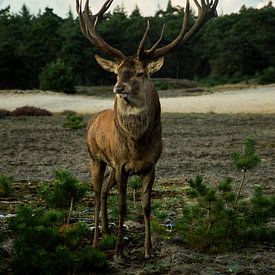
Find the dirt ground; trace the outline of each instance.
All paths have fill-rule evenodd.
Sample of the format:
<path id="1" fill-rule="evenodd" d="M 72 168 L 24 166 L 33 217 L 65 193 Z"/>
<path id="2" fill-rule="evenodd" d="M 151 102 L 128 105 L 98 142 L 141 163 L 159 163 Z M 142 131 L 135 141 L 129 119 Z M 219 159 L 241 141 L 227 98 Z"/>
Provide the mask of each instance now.
<path id="1" fill-rule="evenodd" d="M 246 138 L 255 138 L 257 145 L 257 150 L 263 160 L 257 170 L 250 172 L 253 184 L 262 184 L 266 190 L 274 191 L 275 175 L 275 115 L 270 114 L 266 115 L 240 114 L 230 115 L 222 114 L 162 114 L 164 151 L 156 169 L 157 179 L 170 178 L 176 178 L 187 179 L 196 175 L 203 175 L 211 180 L 218 180 L 227 176 L 238 177 L 238 172 L 234 170 L 231 154 L 242 149 L 242 145 Z M 0 166 L 0 172 L 14 176 L 15 181 L 48 181 L 52 179 L 54 168 L 65 168 L 70 170 L 82 180 L 89 180 L 89 159 L 86 144 L 86 129 L 69 130 L 62 127 L 66 117 L 59 115 L 51 117 L 10 117 L 0 120 L 0 149 L 1 153 Z M 85 116 L 86 121 L 93 116 Z"/>
<path id="2" fill-rule="evenodd" d="M 254 171 L 249 172 L 245 191 L 248 195 L 256 185 L 262 185 L 266 193 L 275 193 L 275 114 L 217 114 L 213 113 L 201 114 L 166 114 L 162 114 L 164 150 L 156 171 L 157 178 L 154 187 L 156 194 L 160 185 L 167 185 L 167 192 L 166 196 L 172 198 L 169 188 L 181 187 L 187 185 L 186 180 L 202 174 L 209 183 L 214 183 L 228 176 L 233 177 L 237 185 L 241 176 L 234 168 L 231 156 L 234 151 L 240 151 L 246 138 L 251 137 L 255 139 L 257 151 L 262 160 L 260 166 Z M 39 185 L 46 181 L 52 180 L 54 168 L 66 168 L 82 180 L 89 181 L 89 159 L 86 144 L 86 129 L 72 130 L 63 128 L 65 117 L 61 115 L 55 115 L 51 117 L 8 117 L 0 120 L 0 174 L 11 175 L 14 179 L 14 183 L 31 191 L 32 184 Z M 275 274 L 275 249 L 267 245 L 246 248 L 242 253 L 238 252 L 219 255 L 209 255 L 199 254 L 175 243 L 161 240 L 156 250 L 156 257 L 147 262 L 143 259 L 132 259 L 129 264 L 121 268 L 119 274 Z M 27 202 L 32 199 L 28 193 L 23 201 Z M 85 116 L 86 121 L 92 116 Z"/>

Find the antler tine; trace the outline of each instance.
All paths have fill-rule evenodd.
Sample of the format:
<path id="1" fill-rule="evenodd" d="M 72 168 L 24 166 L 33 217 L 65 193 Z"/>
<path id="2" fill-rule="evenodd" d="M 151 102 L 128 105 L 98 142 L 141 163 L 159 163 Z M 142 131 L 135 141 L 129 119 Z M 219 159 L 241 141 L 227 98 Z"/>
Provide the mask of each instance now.
<path id="1" fill-rule="evenodd" d="M 113 1 L 114 0 L 107 0 L 104 4 L 100 10 L 96 15 L 98 16 L 102 16 L 109 8 L 111 5 Z"/>
<path id="2" fill-rule="evenodd" d="M 185 15 L 183 19 L 182 27 L 180 33 L 177 37 L 176 39 L 175 39 L 169 44 L 161 48 L 157 49 L 157 46 L 159 45 L 160 41 L 158 41 L 158 44 L 153 46 L 150 50 L 145 52 L 145 55 L 149 57 L 150 58 L 157 58 L 163 56 L 169 52 L 180 43 L 187 31 L 187 27 L 189 22 L 190 12 L 190 5 L 189 0 L 187 0 L 186 3 L 185 11 Z"/>
<path id="3" fill-rule="evenodd" d="M 82 6 L 82 0 L 80 0 L 80 4 L 78 0 L 77 0 L 76 3 L 76 7 L 78 15 L 79 13 L 80 28 L 83 34 L 87 37 L 87 33 L 84 22 L 83 21 Z"/>
<path id="4" fill-rule="evenodd" d="M 189 0 L 186 0 L 185 13 L 183 21 L 181 30 L 179 34 L 172 42 L 167 45 L 160 48 L 157 48 L 160 43 L 159 39 L 156 44 L 149 50 L 145 50 L 143 53 L 144 59 L 154 59 L 165 55 L 171 51 L 175 47 L 186 42 L 206 23 L 211 17 L 215 15 L 216 8 L 219 0 L 200 0 L 200 4 L 198 0 L 193 0 L 198 10 L 198 17 L 194 25 L 188 30 L 187 30 L 189 22 L 190 14 L 190 5 Z M 162 34 L 161 37 L 162 39 Z"/>
<path id="5" fill-rule="evenodd" d="M 207 1 L 207 5 L 204 0 L 201 0 L 201 5 L 199 10 L 198 18 L 195 23 L 182 39 L 181 44 L 185 43 L 187 41 L 204 25 L 210 18 L 214 16 L 218 2 L 218 0 L 212 1 L 209 4 L 209 1 Z M 196 0 L 193 1 L 197 2 Z"/>
<path id="6" fill-rule="evenodd" d="M 89 8 L 89 0 L 86 0 L 85 6 L 83 12 L 82 5 L 82 0 L 76 0 L 76 7 L 80 22 L 80 27 L 82 32 L 89 40 L 92 44 L 100 50 L 106 53 L 118 61 L 121 61 L 127 57 L 120 51 L 121 50 L 116 49 L 107 43 L 96 31 L 96 25 L 99 20 L 108 9 L 112 3 L 114 1 L 112 0 L 107 0 L 99 11 L 94 15 L 91 12 Z"/>
<path id="7" fill-rule="evenodd" d="M 201 8 L 201 7 L 197 0 L 194 0 L 194 2 L 199 12 L 200 12 Z"/>
<path id="8" fill-rule="evenodd" d="M 142 39 L 139 45 L 137 52 L 137 57 L 140 59 L 141 58 L 144 51 L 144 49 L 147 38 L 148 33 L 150 28 L 150 23 L 148 19 L 147 24 L 147 26 Z"/>
<path id="9" fill-rule="evenodd" d="M 145 51 L 146 55 L 149 55 L 155 51 L 159 45 L 162 40 L 164 32 L 165 27 L 165 23 L 164 22 L 161 33 L 159 38 L 156 42 L 151 48 L 151 49 Z"/>

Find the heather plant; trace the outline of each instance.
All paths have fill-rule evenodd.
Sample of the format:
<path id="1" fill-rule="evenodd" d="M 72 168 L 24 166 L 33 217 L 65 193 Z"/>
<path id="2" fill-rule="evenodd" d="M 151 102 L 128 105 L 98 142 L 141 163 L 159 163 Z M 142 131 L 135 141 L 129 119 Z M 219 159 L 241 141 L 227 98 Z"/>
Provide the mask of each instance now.
<path id="1" fill-rule="evenodd" d="M 33 209 L 31 206 L 21 206 L 17 212 L 17 216 L 11 219 L 9 227 L 15 237 L 12 261 L 13 274 L 66 274 L 86 272 L 106 272 L 108 268 L 107 260 L 106 256 L 103 252 L 96 250 L 86 243 L 89 237 L 89 230 L 86 224 L 80 222 L 64 229 L 61 225 L 63 224 L 63 217 L 62 213 L 56 210 L 46 210 L 42 208 Z"/>
<path id="2" fill-rule="evenodd" d="M 87 184 L 81 182 L 68 171 L 66 170 L 60 169 L 55 171 L 55 179 L 53 184 L 49 184 L 42 187 L 40 191 L 40 195 L 46 202 L 49 207 L 56 208 L 65 208 L 69 207 L 69 211 L 67 220 L 67 224 L 69 222 L 73 206 L 76 203 L 82 198 L 84 197 L 88 189 Z"/>
<path id="3" fill-rule="evenodd" d="M 83 122 L 84 118 L 83 116 L 72 113 L 67 113 L 65 121 L 63 125 L 64 128 L 75 129 L 81 129 L 86 127 L 86 123 Z"/>
<path id="4" fill-rule="evenodd" d="M 12 177 L 0 174 L 0 196 L 7 197 L 9 197 L 11 194 L 11 185 Z"/>
<path id="5" fill-rule="evenodd" d="M 11 113 L 10 111 L 10 115 L 15 116 L 52 116 L 52 113 L 49 111 L 45 109 L 39 108 L 32 106 L 22 106 L 24 107 L 19 107 L 14 110 Z"/>

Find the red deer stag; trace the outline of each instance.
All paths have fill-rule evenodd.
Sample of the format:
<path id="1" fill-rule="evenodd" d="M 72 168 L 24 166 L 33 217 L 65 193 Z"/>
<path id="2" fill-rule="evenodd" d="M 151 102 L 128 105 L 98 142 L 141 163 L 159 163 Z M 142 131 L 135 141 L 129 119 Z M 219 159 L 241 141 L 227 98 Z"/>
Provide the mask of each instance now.
<path id="1" fill-rule="evenodd" d="M 177 46 L 186 42 L 215 14 L 218 1 L 193 0 L 198 9 L 198 17 L 192 28 L 188 26 L 190 14 L 189 0 L 186 1 L 185 14 L 180 33 L 170 44 L 160 47 L 163 34 L 163 30 L 157 42 L 149 49 L 145 49 L 146 42 L 149 29 L 149 21 L 135 56 L 126 56 L 119 50 L 108 44 L 96 31 L 96 26 L 114 0 L 107 0 L 97 14 L 93 15 L 89 8 L 89 0 L 87 0 L 84 9 L 81 0 L 76 0 L 81 30 L 93 45 L 106 54 L 112 57 L 114 61 L 104 59 L 96 55 L 96 60 L 102 68 L 117 75 L 117 81 L 113 89 L 115 96 L 113 110 L 106 110 L 99 113 L 89 125 L 87 139 L 88 147 L 91 159 L 91 168 L 92 182 L 95 194 L 95 229 L 93 243 L 94 247 L 98 245 L 99 231 L 99 215 L 101 211 L 102 234 L 108 234 L 107 201 L 108 192 L 114 185 L 118 185 L 119 195 L 119 212 L 118 235 L 116 247 L 116 254 L 121 257 L 123 253 L 123 225 L 126 208 L 126 198 L 127 180 L 129 175 L 136 174 L 140 175 L 142 179 L 142 203 L 144 212 L 145 234 L 145 257 L 149 257 L 151 252 L 150 215 L 150 205 L 151 193 L 155 175 L 155 165 L 161 154 L 162 145 L 159 96 L 150 79 L 150 75 L 156 72 L 162 67 L 165 55 Z M 105 170 L 107 166 L 111 168 L 109 175 L 105 178 Z"/>

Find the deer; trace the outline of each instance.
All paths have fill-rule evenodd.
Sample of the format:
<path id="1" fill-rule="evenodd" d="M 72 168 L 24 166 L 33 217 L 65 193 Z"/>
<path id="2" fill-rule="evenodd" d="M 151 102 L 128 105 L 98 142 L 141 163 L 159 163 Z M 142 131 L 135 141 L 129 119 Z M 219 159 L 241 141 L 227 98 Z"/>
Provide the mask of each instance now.
<path id="1" fill-rule="evenodd" d="M 82 0 L 76 0 L 76 8 L 79 16 L 80 28 L 83 34 L 91 43 L 95 47 L 111 59 L 107 59 L 95 54 L 96 61 L 103 69 L 116 75 L 117 81 L 113 88 L 114 98 L 114 109 L 103 110 L 93 119 L 88 123 L 87 138 L 87 144 L 90 157 L 91 179 L 95 196 L 95 206 L 94 215 L 95 225 L 93 241 L 93 246 L 97 247 L 99 243 L 100 232 L 99 225 L 101 213 L 101 230 L 103 236 L 109 233 L 107 211 L 107 197 L 110 189 L 116 185 L 118 189 L 119 201 L 119 216 L 117 230 L 117 239 L 115 253 L 117 257 L 122 258 L 124 253 L 123 232 L 126 207 L 127 179 L 132 175 L 140 175 L 142 182 L 141 190 L 145 232 L 144 243 L 144 252 L 145 258 L 149 258 L 152 252 L 151 232 L 150 227 L 151 197 L 153 185 L 155 178 L 155 166 L 161 155 L 162 147 L 161 108 L 158 93 L 152 83 L 150 76 L 160 70 L 164 62 L 164 57 L 176 47 L 185 43 L 193 37 L 209 19 L 215 16 L 218 0 L 211 1 L 199 0 L 193 0 L 199 12 L 195 22 L 190 28 L 189 24 L 190 12 L 190 0 L 186 1 L 181 30 L 177 37 L 167 45 L 161 45 L 164 32 L 164 24 L 158 40 L 149 49 L 145 48 L 150 27 L 149 20 L 135 55 L 128 56 L 105 41 L 97 32 L 96 27 L 98 23 L 112 4 L 113 0 L 107 0 L 96 14 L 92 14 L 88 0 L 83 7 Z"/>

